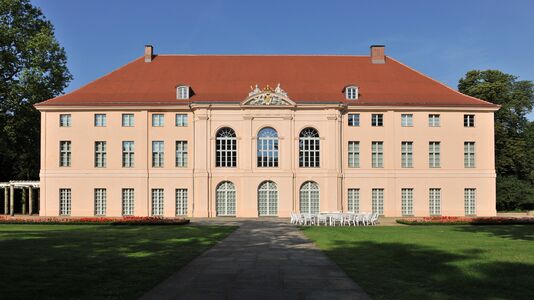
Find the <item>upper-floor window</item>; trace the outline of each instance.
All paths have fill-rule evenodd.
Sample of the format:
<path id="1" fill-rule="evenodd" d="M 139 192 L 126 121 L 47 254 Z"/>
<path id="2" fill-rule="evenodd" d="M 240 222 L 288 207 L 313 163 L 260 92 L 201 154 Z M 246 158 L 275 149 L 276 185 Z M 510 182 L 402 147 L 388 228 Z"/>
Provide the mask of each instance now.
<path id="1" fill-rule="evenodd" d="M 475 142 L 464 142 L 464 167 L 467 168 L 474 168 L 475 166 Z"/>
<path id="2" fill-rule="evenodd" d="M 134 114 L 122 114 L 122 126 L 125 127 L 133 127 L 134 125 Z"/>
<path id="3" fill-rule="evenodd" d="M 278 167 L 279 159 L 279 143 L 278 134 L 276 130 L 269 127 L 261 129 L 258 133 L 257 146 L 257 167 Z"/>
<path id="4" fill-rule="evenodd" d="M 360 149 L 360 145 L 359 141 L 349 141 L 348 144 L 348 166 L 352 168 L 359 168 L 359 163 Z"/>
<path id="5" fill-rule="evenodd" d="M 188 125 L 188 118 L 187 114 L 176 114 L 175 117 L 175 126 L 180 127 L 187 127 Z"/>
<path id="6" fill-rule="evenodd" d="M 62 167 L 70 167 L 71 165 L 71 141 L 60 141 L 60 154 L 59 165 Z"/>
<path id="7" fill-rule="evenodd" d="M 371 119 L 371 126 L 376 127 L 383 126 L 383 114 L 372 114 Z"/>
<path id="8" fill-rule="evenodd" d="M 107 123 L 106 116 L 106 114 L 95 114 L 94 117 L 94 126 L 97 127 L 105 127 Z"/>
<path id="9" fill-rule="evenodd" d="M 60 127 L 71 127 L 71 114 L 60 114 Z"/>
<path id="10" fill-rule="evenodd" d="M 432 168 L 439 168 L 440 166 L 440 142 L 436 141 L 433 141 L 429 142 L 429 167 Z"/>
<path id="11" fill-rule="evenodd" d="M 106 166 L 107 154 L 106 149 L 108 144 L 104 141 L 96 141 L 95 144 L 95 167 L 100 168 L 105 168 Z"/>
<path id="12" fill-rule="evenodd" d="M 164 165 L 164 142 L 162 141 L 153 141 L 152 144 L 152 167 L 163 167 Z"/>
<path id="13" fill-rule="evenodd" d="M 218 130 L 216 136 L 216 167 L 237 167 L 237 139 L 235 131 L 230 128 L 226 127 Z"/>
<path id="14" fill-rule="evenodd" d="M 413 125 L 413 114 L 401 114 L 401 126 L 404 127 L 412 127 Z"/>
<path id="15" fill-rule="evenodd" d="M 190 97 L 189 93 L 190 89 L 189 86 L 178 86 L 177 89 L 177 99 L 189 99 Z"/>
<path id="16" fill-rule="evenodd" d="M 429 113 L 428 118 L 429 127 L 440 127 L 440 115 L 438 114 L 430 114 Z"/>
<path id="17" fill-rule="evenodd" d="M 413 142 L 409 141 L 405 141 L 407 142 L 401 142 L 401 167 L 404 168 L 412 168 L 413 166 Z"/>
<path id="18" fill-rule="evenodd" d="M 123 141 L 122 144 L 122 166 L 128 168 L 133 167 L 134 165 L 134 142 L 132 141 Z"/>
<path id="19" fill-rule="evenodd" d="M 354 100 L 358 99 L 358 87 L 354 86 L 350 86 L 345 88 L 345 93 L 346 99 L 350 100 Z"/>
<path id="20" fill-rule="evenodd" d="M 188 161 L 188 142 L 186 141 L 176 141 L 176 151 L 175 166 L 178 167 L 187 167 Z"/>
<path id="21" fill-rule="evenodd" d="M 360 115 L 359 113 L 357 114 L 348 114 L 348 126 L 360 126 Z"/>
<path id="22" fill-rule="evenodd" d="M 152 114 L 152 126 L 155 127 L 160 127 L 164 126 L 164 114 Z"/>
<path id="23" fill-rule="evenodd" d="M 304 129 L 300 132 L 299 141 L 299 167 L 320 167 L 320 139 L 319 134 L 317 130 L 309 127 Z"/>
<path id="24" fill-rule="evenodd" d="M 464 127 L 474 127 L 475 125 L 475 115 L 471 114 L 465 114 L 464 117 Z"/>
<path id="25" fill-rule="evenodd" d="M 381 141 L 373 141 L 372 144 L 372 167 L 375 168 L 382 168 L 383 166 L 383 159 L 384 155 L 383 150 L 383 142 Z"/>

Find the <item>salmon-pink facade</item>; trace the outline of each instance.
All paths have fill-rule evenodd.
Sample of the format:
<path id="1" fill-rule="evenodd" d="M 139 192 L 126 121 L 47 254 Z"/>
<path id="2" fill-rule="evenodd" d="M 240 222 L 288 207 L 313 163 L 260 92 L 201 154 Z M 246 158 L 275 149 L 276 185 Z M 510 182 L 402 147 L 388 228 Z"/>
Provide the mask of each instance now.
<path id="1" fill-rule="evenodd" d="M 231 216 L 242 217 L 274 216 L 287 217 L 294 211 L 376 211 L 385 216 L 470 215 L 495 216 L 495 184 L 493 114 L 498 106 L 460 94 L 386 57 L 381 61 L 368 56 L 355 58 L 369 70 L 369 82 L 348 74 L 329 82 L 328 56 L 323 56 L 317 64 L 314 57 L 307 57 L 315 70 L 301 70 L 291 78 L 284 78 L 297 67 L 285 56 L 231 57 L 237 60 L 268 60 L 267 66 L 279 59 L 278 65 L 257 70 L 261 78 L 242 68 L 227 70 L 218 68 L 217 62 L 209 63 L 210 68 L 193 68 L 173 79 L 172 91 L 174 102 L 164 92 L 158 93 L 150 87 L 161 83 L 151 72 L 175 76 L 164 70 L 165 56 L 154 56 L 149 48 L 148 58 L 138 60 L 75 92 L 45 102 L 37 106 L 41 113 L 41 215 L 50 216 L 61 215 L 82 216 L 161 215 L 167 217 L 182 215 L 197 217 Z M 388 63 L 413 75 L 399 77 L 398 94 L 366 95 L 366 89 L 380 91 L 380 84 L 387 88 L 388 83 L 372 79 L 388 73 Z M 240 95 L 228 92 L 220 82 L 197 82 L 188 79 L 188 74 L 221 72 L 230 88 L 234 76 L 237 83 L 246 82 L 260 88 L 245 88 Z M 137 75 L 148 88 L 141 91 L 134 81 L 129 90 L 123 81 L 136 65 L 144 70 Z M 428 103 L 417 89 L 429 90 Z M 325 99 L 308 97 L 306 93 L 324 95 Z M 149 69 L 161 58 L 160 70 Z M 211 84 L 217 93 L 199 87 Z M 187 94 L 177 95 L 184 85 L 187 89 Z M 110 91 L 113 80 L 119 93 Z M 317 91 L 307 85 L 316 80 Z M 311 73 L 325 73 L 316 77 L 305 77 Z M 379 74 L 371 72 L 376 65 Z"/>

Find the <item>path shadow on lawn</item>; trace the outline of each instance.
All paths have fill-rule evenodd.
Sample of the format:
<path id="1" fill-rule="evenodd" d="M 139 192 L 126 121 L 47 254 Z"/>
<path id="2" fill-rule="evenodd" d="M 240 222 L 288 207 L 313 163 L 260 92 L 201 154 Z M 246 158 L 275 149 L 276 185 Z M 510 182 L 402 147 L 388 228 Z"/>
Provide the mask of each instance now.
<path id="1" fill-rule="evenodd" d="M 0 298 L 14 299 L 130 299 L 138 297 L 224 237 L 234 229 L 230 227 L 210 226 L 195 227 L 191 226 L 140 226 L 84 225 L 63 227 L 59 224 L 57 229 L 44 225 L 43 230 L 26 228 L 21 224 L 20 230 L 4 230 L 0 225 L 0 257 L 2 257 L 2 267 L 0 271 L 0 288 L 2 292 Z"/>
<path id="2" fill-rule="evenodd" d="M 482 232 L 490 235 L 507 239 L 517 240 L 534 241 L 534 225 L 533 224 L 529 225 L 475 225 L 457 226 L 454 228 L 458 231 L 461 231 L 473 233 L 478 233 Z"/>
<path id="3" fill-rule="evenodd" d="M 367 292 L 375 299 L 515 299 L 532 299 L 532 288 L 534 284 L 534 264 L 502 262 L 480 263 L 480 256 L 485 250 L 475 249 L 456 254 L 414 244 L 334 241 L 330 249 L 324 249 L 325 253 L 335 261 Z"/>

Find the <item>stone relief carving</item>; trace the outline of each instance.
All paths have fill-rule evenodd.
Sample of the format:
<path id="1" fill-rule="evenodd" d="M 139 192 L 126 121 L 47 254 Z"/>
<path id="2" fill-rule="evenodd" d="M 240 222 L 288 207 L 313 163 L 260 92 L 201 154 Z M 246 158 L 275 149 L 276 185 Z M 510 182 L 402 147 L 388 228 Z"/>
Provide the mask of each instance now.
<path id="1" fill-rule="evenodd" d="M 246 105 L 292 105 L 294 104 L 288 97 L 286 92 L 281 88 L 279 83 L 274 90 L 268 85 L 264 88 L 260 89 L 256 83 L 255 87 L 251 86 L 251 90 L 248 95 L 247 99 L 243 103 Z"/>

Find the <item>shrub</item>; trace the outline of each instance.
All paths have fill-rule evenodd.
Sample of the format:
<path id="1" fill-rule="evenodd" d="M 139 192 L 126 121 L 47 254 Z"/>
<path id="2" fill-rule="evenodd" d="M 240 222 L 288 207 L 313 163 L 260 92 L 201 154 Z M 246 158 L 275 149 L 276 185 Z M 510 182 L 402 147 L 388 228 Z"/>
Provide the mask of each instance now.
<path id="1" fill-rule="evenodd" d="M 18 216 L 14 217 L 8 216 L 0 216 L 0 224 L 94 224 L 123 225 L 179 225 L 188 224 L 190 220 L 183 218 L 174 218 L 152 217 L 73 217 L 26 217 Z"/>
<path id="2" fill-rule="evenodd" d="M 424 217 L 404 218 L 396 220 L 397 223 L 409 225 L 470 225 L 501 225 L 524 224 L 534 224 L 534 217 L 523 217 L 519 218 L 509 217 L 460 217 L 442 216 L 437 217 Z"/>

